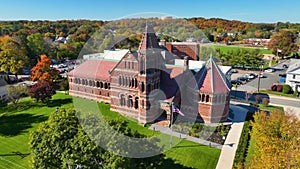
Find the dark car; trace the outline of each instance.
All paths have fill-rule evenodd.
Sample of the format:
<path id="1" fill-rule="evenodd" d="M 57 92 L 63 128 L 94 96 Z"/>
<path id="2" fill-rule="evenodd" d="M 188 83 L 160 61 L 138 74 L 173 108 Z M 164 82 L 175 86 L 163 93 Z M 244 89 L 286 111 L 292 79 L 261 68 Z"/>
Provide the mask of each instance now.
<path id="1" fill-rule="evenodd" d="M 231 80 L 231 84 L 238 85 L 244 84 L 240 81 L 238 80 L 237 80 Z"/>
<path id="2" fill-rule="evenodd" d="M 248 78 L 244 77 L 239 77 L 237 80 L 241 81 L 242 83 L 246 83 L 250 80 Z"/>

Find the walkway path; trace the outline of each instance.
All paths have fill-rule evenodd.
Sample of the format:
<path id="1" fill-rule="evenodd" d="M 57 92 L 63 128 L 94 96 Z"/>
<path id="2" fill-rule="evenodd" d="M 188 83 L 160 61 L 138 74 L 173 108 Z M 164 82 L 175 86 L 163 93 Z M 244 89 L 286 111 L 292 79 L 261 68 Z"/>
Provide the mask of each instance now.
<path id="1" fill-rule="evenodd" d="M 224 146 L 223 145 L 212 142 L 205 140 L 200 139 L 195 137 L 193 137 L 180 133 L 173 131 L 168 127 L 161 126 L 156 124 L 152 124 L 149 128 L 149 129 L 161 132 L 162 133 L 170 135 L 177 137 L 181 139 L 183 139 L 198 143 L 204 145 L 209 146 L 220 149 Z"/>
<path id="2" fill-rule="evenodd" d="M 221 152 L 218 163 L 216 169 L 230 169 L 232 168 L 235 156 L 236 150 L 238 146 L 243 127 L 245 118 L 248 111 L 248 110 L 232 104 L 231 103 L 230 107 L 233 111 L 234 115 L 233 124 L 231 125 L 231 129 L 228 134 Z"/>

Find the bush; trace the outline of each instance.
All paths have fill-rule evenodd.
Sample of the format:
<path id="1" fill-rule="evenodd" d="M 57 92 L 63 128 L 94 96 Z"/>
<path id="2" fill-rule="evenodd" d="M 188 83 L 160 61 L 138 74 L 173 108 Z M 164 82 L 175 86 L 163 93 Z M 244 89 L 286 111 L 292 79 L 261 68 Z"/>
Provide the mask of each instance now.
<path id="1" fill-rule="evenodd" d="M 4 107 L 7 106 L 7 100 L 3 98 L 0 98 L 0 107 Z"/>
<path id="2" fill-rule="evenodd" d="M 282 93 L 283 92 L 285 94 L 289 94 L 291 91 L 291 87 L 290 86 L 285 84 L 286 85 L 283 85 Z"/>
<path id="3" fill-rule="evenodd" d="M 263 105 L 266 106 L 269 104 L 269 99 L 267 98 L 263 98 L 262 101 Z"/>
<path id="4" fill-rule="evenodd" d="M 277 92 L 282 92 L 283 89 L 283 85 L 277 85 Z"/>
<path id="5" fill-rule="evenodd" d="M 277 91 L 277 85 L 272 85 L 271 87 L 271 91 Z"/>
<path id="6" fill-rule="evenodd" d="M 239 143 L 236 152 L 234 160 L 234 166 L 238 165 L 242 165 L 245 161 L 245 160 L 247 153 L 247 148 L 249 144 L 250 136 L 250 126 L 249 122 L 245 122 L 243 128 Z M 235 166 L 234 168 L 236 168 Z"/>
<path id="7" fill-rule="evenodd" d="M 261 96 L 257 95 L 256 94 L 255 99 L 257 104 L 259 104 L 261 101 Z"/>
<path id="8" fill-rule="evenodd" d="M 298 90 L 295 90 L 294 92 L 294 96 L 297 97 L 298 97 L 299 93 Z"/>

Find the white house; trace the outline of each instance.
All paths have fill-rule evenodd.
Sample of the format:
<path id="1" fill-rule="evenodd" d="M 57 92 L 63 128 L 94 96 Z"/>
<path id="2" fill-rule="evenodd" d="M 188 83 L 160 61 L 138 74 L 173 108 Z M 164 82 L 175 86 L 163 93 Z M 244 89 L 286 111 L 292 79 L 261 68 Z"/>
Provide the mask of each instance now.
<path id="1" fill-rule="evenodd" d="M 287 69 L 286 76 L 287 74 L 286 79 L 286 84 L 290 85 L 293 90 L 293 91 L 298 90 L 299 93 L 300 91 L 300 60 L 298 59 L 291 59 L 289 68 Z"/>
<path id="2" fill-rule="evenodd" d="M 4 97 L 8 96 L 7 84 L 6 81 L 1 78 L 0 79 L 0 98 L 4 98 Z"/>

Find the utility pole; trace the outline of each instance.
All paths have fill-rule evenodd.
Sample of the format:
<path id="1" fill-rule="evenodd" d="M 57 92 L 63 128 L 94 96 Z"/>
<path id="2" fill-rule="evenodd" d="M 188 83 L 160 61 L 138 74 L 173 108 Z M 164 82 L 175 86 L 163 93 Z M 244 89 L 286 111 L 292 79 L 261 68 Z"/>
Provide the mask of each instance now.
<path id="1" fill-rule="evenodd" d="M 258 76 L 258 94 L 260 91 L 260 82 L 261 76 L 260 78 L 263 67 L 264 63 L 265 62 L 261 61 L 260 70 L 260 72 Z"/>
<path id="2" fill-rule="evenodd" d="M 172 129 L 173 117 L 173 104 L 175 103 L 171 102 L 170 111 L 171 118 L 170 119 L 170 127 L 171 131 L 170 142 L 170 148 L 172 148 L 172 139 L 173 133 Z"/>

